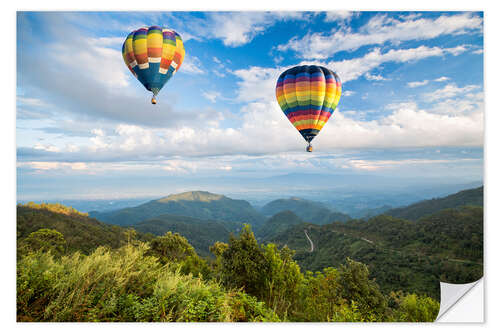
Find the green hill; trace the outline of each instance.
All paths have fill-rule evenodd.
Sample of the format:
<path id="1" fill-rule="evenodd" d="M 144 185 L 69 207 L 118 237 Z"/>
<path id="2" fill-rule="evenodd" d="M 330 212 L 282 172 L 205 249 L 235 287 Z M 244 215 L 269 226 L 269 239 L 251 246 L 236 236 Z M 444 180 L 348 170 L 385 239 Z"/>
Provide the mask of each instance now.
<path id="1" fill-rule="evenodd" d="M 414 222 L 385 215 L 381 215 L 367 220 L 353 220 L 346 223 L 334 223 L 322 226 L 311 224 L 296 225 L 268 240 L 272 242 L 287 246 L 297 251 L 295 258 L 303 269 L 315 271 L 331 266 L 336 267 L 347 257 L 367 264 L 373 277 L 384 291 L 395 290 L 404 290 L 421 294 L 427 294 L 439 300 L 439 281 L 454 283 L 469 283 L 482 277 L 483 245 L 483 207 L 467 207 L 443 210 Z M 310 254 L 310 245 L 304 233 L 306 227 L 316 249 Z"/>
<path id="2" fill-rule="evenodd" d="M 269 239 L 278 234 L 287 230 L 291 226 L 304 223 L 305 222 L 292 212 L 287 210 L 288 211 L 283 211 L 276 214 L 267 220 L 266 222 L 256 233 L 259 238 L 265 239 Z"/>
<path id="3" fill-rule="evenodd" d="M 67 249 L 70 251 L 78 250 L 84 253 L 89 253 L 99 246 L 107 246 L 113 248 L 117 248 L 127 243 L 128 237 L 126 233 L 127 229 L 114 225 L 102 223 L 93 218 L 90 218 L 84 214 L 71 209 L 61 210 L 62 205 L 56 204 L 44 204 L 40 205 L 17 205 L 17 240 L 19 241 L 25 238 L 31 233 L 41 229 L 52 229 L 56 230 L 62 234 L 67 243 Z M 153 237 L 139 233 L 138 238 L 142 240 L 147 240 Z"/>
<path id="4" fill-rule="evenodd" d="M 344 222 L 350 219 L 348 215 L 338 212 L 332 211 L 322 204 L 317 202 L 294 197 L 287 199 L 280 199 L 270 202 L 260 209 L 262 213 L 267 216 L 271 216 L 283 211 L 290 211 L 292 212 L 305 221 L 317 224 L 324 224 L 336 221 Z"/>
<path id="5" fill-rule="evenodd" d="M 385 212 L 384 214 L 396 217 L 415 221 L 424 216 L 429 215 L 447 208 L 457 208 L 463 206 L 483 206 L 483 186 L 478 188 L 461 191 L 443 198 L 435 198 L 430 200 L 426 200 L 404 207 L 392 209 Z"/>
<path id="6" fill-rule="evenodd" d="M 209 247 L 213 245 L 216 241 L 227 242 L 231 231 L 238 232 L 239 228 L 234 228 L 234 225 L 230 226 L 226 223 L 218 221 L 202 220 L 189 217 L 164 214 L 148 220 L 137 223 L 133 227 L 137 230 L 144 233 L 151 233 L 160 236 L 169 231 L 178 233 L 185 237 L 194 248 L 198 254 L 205 257 L 210 256 Z M 227 227 L 233 227 L 232 229 Z"/>
<path id="7" fill-rule="evenodd" d="M 245 200 L 235 200 L 224 196 L 201 191 L 196 191 L 171 195 L 160 199 L 151 201 L 135 207 L 127 208 L 109 212 L 90 212 L 89 215 L 105 222 L 120 225 L 130 225 L 162 215 L 167 214 L 191 217 L 199 219 L 228 221 L 235 222 L 248 223 L 256 227 L 260 226 L 266 219 Z"/>

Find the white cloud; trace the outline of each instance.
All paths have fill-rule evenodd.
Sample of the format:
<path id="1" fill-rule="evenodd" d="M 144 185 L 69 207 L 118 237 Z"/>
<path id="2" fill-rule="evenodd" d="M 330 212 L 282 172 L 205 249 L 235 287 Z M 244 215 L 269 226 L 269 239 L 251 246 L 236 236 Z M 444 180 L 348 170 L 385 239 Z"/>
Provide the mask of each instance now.
<path id="1" fill-rule="evenodd" d="M 446 48 L 420 46 L 416 48 L 406 49 L 390 50 L 384 53 L 378 48 L 373 50 L 362 57 L 339 61 L 322 62 L 316 61 L 311 63 L 314 64 L 325 66 L 333 70 L 338 73 L 343 83 L 357 79 L 375 69 L 379 68 L 383 63 L 392 62 L 401 63 L 420 60 L 430 57 L 443 56 L 449 52 Z M 253 66 L 247 69 L 240 69 L 233 72 L 240 80 L 237 83 L 238 87 L 237 100 L 244 102 L 258 101 L 275 101 L 275 88 L 276 82 L 280 74 L 287 68 L 283 67 L 269 68 Z M 371 78 L 380 78 L 382 77 L 367 75 Z M 312 64 L 305 61 L 300 64 Z"/>
<path id="2" fill-rule="evenodd" d="M 407 85 L 408 87 L 413 88 L 423 86 L 428 84 L 429 82 L 429 80 L 422 80 L 424 81 L 420 81 L 408 82 Z"/>
<path id="3" fill-rule="evenodd" d="M 59 152 L 60 150 L 61 149 L 56 146 L 52 145 L 44 145 L 40 143 L 37 143 L 33 148 L 37 150 L 41 150 L 49 152 Z"/>
<path id="4" fill-rule="evenodd" d="M 171 129 L 157 128 L 156 129 L 122 124 L 117 126 L 114 132 L 109 134 L 98 132 L 96 136 L 90 140 L 91 146 L 81 147 L 74 157 L 86 162 L 102 159 L 133 160 L 138 159 L 153 160 L 158 158 L 164 160 L 166 156 L 210 156 L 268 154 L 302 150 L 306 144 L 296 130 L 284 116 L 277 103 L 273 102 L 252 102 L 241 108 L 241 125 L 237 127 L 220 128 L 220 120 L 215 120 L 211 126 L 196 128 L 185 126 Z M 357 112 L 337 110 L 313 143 L 320 152 L 343 148 L 361 149 L 366 148 L 423 147 L 440 146 L 481 146 L 483 142 L 483 113 L 482 96 L 476 95 L 469 104 L 467 112 L 456 113 L 454 108 L 461 103 L 462 98 L 450 101 L 445 105 L 437 105 L 432 109 L 419 109 L 415 102 L 391 105 L 392 112 L 375 120 L 357 119 Z M 197 164 L 170 162 L 162 166 L 165 170 L 189 172 L 202 168 Z M 231 164 L 225 163 L 204 167 L 220 170 Z M 60 156 L 71 156 L 69 150 L 67 148 L 59 150 Z M 448 111 L 443 109 L 448 105 Z"/>
<path id="5" fill-rule="evenodd" d="M 449 49 L 445 48 L 420 46 L 421 47 L 406 49 L 392 49 L 384 53 L 378 48 L 375 49 L 361 57 L 339 61 L 332 61 L 325 63 L 317 62 L 337 72 L 344 83 L 348 81 L 354 80 L 364 75 L 374 69 L 378 68 L 381 64 L 389 62 L 401 63 L 420 60 L 430 57 L 443 56 L 449 53 Z"/>
<path id="6" fill-rule="evenodd" d="M 208 92 L 203 91 L 202 94 L 203 98 L 204 97 L 213 103 L 215 103 L 217 99 L 218 98 L 220 97 L 220 93 L 215 91 L 206 91 Z"/>
<path id="7" fill-rule="evenodd" d="M 39 171 L 56 170 L 73 170 L 78 171 L 83 170 L 87 170 L 88 167 L 86 163 L 78 162 L 18 162 L 17 165 L 19 167 L 27 167 L 31 169 Z"/>
<path id="8" fill-rule="evenodd" d="M 347 162 L 350 167 L 357 169 L 368 171 L 374 171 L 382 169 L 389 169 L 404 166 L 426 165 L 441 164 L 446 164 L 460 162 L 464 162 L 468 160 L 475 161 L 474 159 L 461 159 L 457 160 L 451 159 L 446 160 L 440 159 L 415 159 L 393 160 L 366 160 L 352 159 Z"/>
<path id="9" fill-rule="evenodd" d="M 455 97 L 458 95 L 463 95 L 472 91 L 479 89 L 480 87 L 476 85 L 468 85 L 463 87 L 459 87 L 453 83 L 447 85 L 443 88 L 430 93 L 425 94 L 424 97 L 429 101 L 434 101 L 446 99 Z"/>
<path id="10" fill-rule="evenodd" d="M 202 74 L 206 71 L 204 71 L 200 60 L 195 56 L 191 56 L 186 53 L 185 58 L 183 62 L 179 71 L 183 73 L 196 74 Z"/>
<path id="11" fill-rule="evenodd" d="M 249 102 L 259 100 L 273 100 L 275 97 L 275 85 L 280 74 L 286 69 L 285 67 L 271 68 L 253 66 L 249 68 L 237 70 L 232 73 L 241 80 L 237 82 L 238 88 L 237 100 L 244 102 Z"/>
<path id="12" fill-rule="evenodd" d="M 369 73 L 365 73 L 365 75 L 364 75 L 367 80 L 374 81 L 383 81 L 387 80 L 387 79 L 380 75 L 373 75 Z"/>
<path id="13" fill-rule="evenodd" d="M 365 45 L 381 45 L 387 42 L 395 44 L 405 41 L 430 39 L 445 35 L 456 35 L 471 32 L 482 32 L 482 18 L 471 13 L 453 15 L 442 15 L 434 19 L 409 16 L 398 19 L 384 15 L 377 15 L 372 18 L 356 32 L 352 32 L 348 27 L 335 31 L 329 34 L 321 33 L 308 34 L 301 38 L 295 37 L 285 44 L 280 45 L 276 48 L 281 51 L 293 50 L 301 57 L 307 59 L 325 59 L 331 57 L 339 51 L 353 51 Z M 464 46 L 460 48 L 453 48 L 450 52 L 460 53 L 465 51 Z"/>
<path id="14" fill-rule="evenodd" d="M 440 77 L 434 80 L 436 82 L 442 82 L 450 80 L 450 78 L 448 77 L 443 76 L 441 77 Z"/>
<path id="15" fill-rule="evenodd" d="M 22 106 L 33 107 L 43 107 L 48 105 L 47 103 L 42 100 L 37 98 L 25 97 L 21 96 L 17 96 L 17 101 L 18 105 Z"/>
<path id="16" fill-rule="evenodd" d="M 270 26 L 281 20 L 298 19 L 302 19 L 305 14 L 300 12 L 233 12 L 229 13 L 213 13 L 209 16 L 210 20 L 204 27 L 206 33 L 207 29 L 213 37 L 221 39 L 226 46 L 237 47 L 248 43 L 256 36 L 264 32 Z"/>
<path id="17" fill-rule="evenodd" d="M 325 13 L 325 22 L 343 21 L 351 19 L 352 16 L 355 15 L 355 12 L 349 11 L 329 11 Z"/>
<path id="18" fill-rule="evenodd" d="M 79 75 L 100 83 L 110 90 L 119 87 L 125 87 L 129 85 L 129 80 L 132 76 L 124 63 L 121 52 L 115 49 L 88 41 L 84 38 L 80 38 L 78 42 L 82 44 L 77 47 L 72 43 L 58 43 L 48 46 L 47 49 L 51 54 L 51 61 L 56 64 L 59 69 L 63 66 L 73 69 L 73 73 L 79 71 Z"/>

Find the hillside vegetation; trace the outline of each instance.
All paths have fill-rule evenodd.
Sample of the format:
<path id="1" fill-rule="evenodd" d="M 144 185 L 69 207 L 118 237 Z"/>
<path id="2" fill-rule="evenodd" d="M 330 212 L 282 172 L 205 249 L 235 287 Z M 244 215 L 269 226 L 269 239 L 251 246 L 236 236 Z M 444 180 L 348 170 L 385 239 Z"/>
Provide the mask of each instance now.
<path id="1" fill-rule="evenodd" d="M 347 257 L 367 264 L 370 269 L 372 277 L 376 279 L 383 291 L 402 290 L 431 296 L 439 300 L 439 281 L 454 283 L 467 283 L 475 281 L 482 276 L 483 240 L 483 207 L 464 207 L 457 209 L 447 209 L 414 222 L 383 215 L 366 220 L 353 220 L 346 223 L 335 223 L 321 226 L 310 224 L 297 225 L 268 240 L 271 242 L 288 246 L 297 251 L 295 258 L 303 269 L 315 271 L 331 266 L 336 268 Z M 306 228 L 315 246 L 315 252 L 309 253 L 309 243 L 303 233 Z"/>
<path id="2" fill-rule="evenodd" d="M 331 223 L 336 221 L 345 222 L 351 218 L 347 215 L 339 212 L 335 212 L 329 209 L 321 203 L 317 202 L 294 197 L 287 199 L 279 199 L 270 202 L 261 208 L 262 213 L 267 216 L 271 216 L 284 211 L 290 211 L 306 222 L 312 222 L 316 224 L 322 224 Z"/>
<path id="3" fill-rule="evenodd" d="M 17 207 L 32 210 L 17 223 L 41 227 L 29 233 L 19 234 L 18 246 L 23 246 L 17 265 L 17 321 L 433 321 L 439 311 L 439 303 L 426 296 L 399 290 L 384 291 L 371 277 L 368 265 L 346 258 L 338 266 L 325 268 L 316 272 L 302 271 L 294 257 L 294 252 L 287 247 L 280 248 L 271 243 L 259 245 L 249 225 L 245 226 L 237 236 L 230 236 L 228 242 L 215 242 L 210 249 L 215 259 L 201 259 L 186 239 L 177 233 L 168 232 L 148 240 L 137 239 L 141 234 L 117 227 L 94 222 L 92 232 L 97 235 L 106 234 L 108 226 L 125 232 L 127 243 L 117 248 L 98 246 L 97 241 L 80 248 L 92 249 L 85 254 L 75 246 L 61 247 L 67 241 L 62 233 L 49 227 L 52 219 L 59 221 L 53 225 L 63 231 L 75 225 L 94 221 L 86 217 L 56 213 L 41 209 Z"/>
<path id="4" fill-rule="evenodd" d="M 285 232 L 292 226 L 299 224 L 303 224 L 305 222 L 301 219 L 291 211 L 282 211 L 269 218 L 262 227 L 257 230 L 256 234 L 261 238 L 268 239 L 283 232 Z"/>
<path id="5" fill-rule="evenodd" d="M 60 209 L 61 205 L 55 204 L 36 205 L 28 204 L 26 205 L 17 205 L 17 238 L 18 242 L 26 238 L 32 233 L 41 229 L 50 229 L 58 231 L 64 237 L 68 251 L 72 251 L 77 250 L 87 254 L 99 246 L 107 246 L 113 248 L 117 248 L 126 244 L 130 236 L 130 231 L 121 227 L 103 223 L 73 209 Z M 136 236 L 141 240 L 150 240 L 154 236 L 140 233 Z"/>
<path id="6" fill-rule="evenodd" d="M 204 218 L 166 214 L 160 214 L 133 224 L 134 229 L 103 223 L 71 208 L 56 204 L 27 204 L 17 206 L 17 321 L 433 321 L 439 310 L 439 281 L 454 283 L 470 283 L 483 276 L 483 226 L 482 187 L 442 198 L 423 201 L 407 207 L 390 210 L 392 216 L 386 214 L 368 218 L 322 224 L 309 223 L 291 210 L 280 211 L 259 225 L 256 238 L 250 225 L 233 220 L 210 219 L 206 216 L 236 216 L 235 205 L 231 199 L 205 192 L 192 192 L 166 197 L 140 209 L 153 209 L 147 214 L 156 214 L 166 207 L 184 212 L 192 208 L 193 216 L 206 209 Z M 227 213 L 217 212 L 227 204 L 232 207 Z M 312 253 L 306 231 L 314 245 Z"/>
<path id="7" fill-rule="evenodd" d="M 145 203 L 136 207 L 127 208 L 109 212 L 89 212 L 91 216 L 108 223 L 125 226 L 133 225 L 140 222 L 166 214 L 191 217 L 199 219 L 210 220 L 219 220 L 233 222 L 246 223 L 256 226 L 260 226 L 265 220 L 264 216 L 252 207 L 247 201 L 241 200 L 235 200 L 224 196 L 201 191 L 196 191 L 172 195 L 167 197 Z"/>
<path id="8" fill-rule="evenodd" d="M 140 222 L 134 225 L 134 229 L 144 233 L 149 233 L 160 236 L 169 231 L 178 233 L 186 237 L 196 250 L 197 253 L 203 256 L 210 256 L 209 247 L 218 241 L 227 242 L 229 239 L 230 230 L 227 229 L 223 222 L 215 221 L 203 220 L 187 217 L 165 214 L 167 215 L 161 215 L 152 219 Z"/>
<path id="9" fill-rule="evenodd" d="M 437 198 L 429 200 L 425 200 L 405 207 L 397 208 L 386 211 L 384 214 L 396 217 L 415 221 L 424 216 L 432 214 L 444 209 L 452 208 L 456 208 L 464 206 L 483 206 L 483 186 L 477 188 L 468 190 L 461 191 L 443 198 Z"/>

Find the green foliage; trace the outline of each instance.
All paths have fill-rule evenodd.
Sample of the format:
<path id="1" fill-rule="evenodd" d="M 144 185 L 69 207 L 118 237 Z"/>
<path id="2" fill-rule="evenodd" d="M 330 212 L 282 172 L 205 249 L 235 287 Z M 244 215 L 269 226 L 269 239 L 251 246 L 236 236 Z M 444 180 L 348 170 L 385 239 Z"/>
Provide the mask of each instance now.
<path id="1" fill-rule="evenodd" d="M 177 233 L 168 232 L 163 236 L 156 237 L 149 242 L 150 246 L 150 254 L 158 257 L 162 263 L 166 263 L 170 261 L 177 262 L 186 258 L 186 257 L 196 255 L 194 248 L 190 245 L 186 238 Z"/>
<path id="2" fill-rule="evenodd" d="M 221 195 L 217 195 L 208 192 L 196 191 L 178 194 L 145 203 L 136 207 L 127 208 L 109 212 L 92 212 L 93 217 L 97 218 L 102 221 L 119 225 L 134 225 L 140 222 L 157 217 L 161 215 L 168 214 L 195 218 L 205 220 L 220 220 L 224 221 L 248 223 L 257 226 L 263 223 L 265 218 L 246 201 L 242 200 L 234 200 Z"/>
<path id="3" fill-rule="evenodd" d="M 170 231 L 156 237 L 128 229 L 106 225 L 80 214 L 67 214 L 40 207 L 18 206 L 17 321 L 354 321 L 433 321 L 438 314 L 439 280 L 468 282 L 482 275 L 482 207 L 474 207 L 443 210 L 414 222 L 387 216 L 320 226 L 308 223 L 290 224 L 274 237 L 275 243 L 259 244 L 249 225 L 245 225 L 238 236 L 230 236 L 228 243 L 217 241 L 208 248 L 216 259 L 208 261 L 200 258 L 184 234 Z M 304 229 L 314 242 L 314 252 L 310 252 Z M 275 227 L 280 228 L 290 222 L 279 218 Z"/>
<path id="4" fill-rule="evenodd" d="M 401 292 L 397 293 L 391 292 L 390 296 L 396 304 L 397 308 L 394 317 L 394 321 L 415 322 L 431 322 L 435 320 L 439 312 L 440 306 L 438 302 L 429 297 L 421 297 L 415 294 L 411 294 L 403 295 Z"/>
<path id="5" fill-rule="evenodd" d="M 56 230 L 50 229 L 40 229 L 36 231 L 29 234 L 26 238 L 19 241 L 18 248 L 18 256 L 21 256 L 27 253 L 39 251 L 51 251 L 55 255 L 62 255 L 65 251 L 66 245 L 66 241 L 61 233 Z"/>
<path id="6" fill-rule="evenodd" d="M 346 265 L 341 265 L 339 272 L 339 281 L 341 293 L 340 292 L 341 297 L 349 301 L 354 302 L 359 306 L 359 312 L 365 316 L 369 314 L 373 315 L 375 320 L 379 320 L 383 318 L 385 311 L 387 307 L 387 303 L 379 289 L 379 286 L 369 278 L 369 271 L 367 266 L 348 258 L 346 260 Z"/>
<path id="7" fill-rule="evenodd" d="M 261 209 L 262 213 L 268 216 L 272 216 L 285 211 L 289 211 L 294 213 L 301 219 L 308 222 L 312 222 L 320 225 L 337 221 L 344 222 L 350 219 L 348 215 L 338 212 L 333 212 L 321 203 L 299 198 L 292 198 L 288 199 L 277 199 L 267 204 Z"/>
<path id="8" fill-rule="evenodd" d="M 279 233 L 286 232 L 287 229 L 292 226 L 304 223 L 305 222 L 301 219 L 291 211 L 282 211 L 269 218 L 262 227 L 257 230 L 257 235 L 265 239 L 269 239 L 279 234 Z"/>
<path id="9" fill-rule="evenodd" d="M 18 206 L 22 207 L 26 207 L 39 210 L 41 209 L 53 212 L 67 215 L 71 215 L 88 216 L 88 213 L 79 212 L 79 211 L 71 207 L 66 206 L 59 203 L 42 203 L 38 204 L 33 202 L 29 202 L 25 204 L 19 204 Z"/>
<path id="10" fill-rule="evenodd" d="M 483 206 L 483 186 L 479 187 L 479 188 L 461 191 L 443 198 L 438 198 L 429 200 L 425 200 L 411 205 L 386 211 L 385 214 L 400 218 L 402 218 L 415 221 L 425 216 L 435 213 L 444 209 L 457 208 L 464 206 Z"/>
<path id="11" fill-rule="evenodd" d="M 261 302 L 250 296 L 237 292 L 227 292 L 214 282 L 205 282 L 200 279 L 180 274 L 167 265 L 160 264 L 157 258 L 146 255 L 148 248 L 143 243 L 136 246 L 127 246 L 114 250 L 100 247 L 87 256 L 76 253 L 56 259 L 52 254 L 45 252 L 37 252 L 26 255 L 17 264 L 17 321 L 233 321 L 237 320 L 258 321 L 277 321 L 276 315 Z"/>
<path id="12" fill-rule="evenodd" d="M 296 225 L 268 240 L 277 244 L 286 244 L 297 252 L 294 257 L 303 270 L 319 271 L 327 267 L 339 267 L 347 257 L 368 265 L 371 277 L 375 279 L 383 292 L 402 290 L 439 299 L 439 280 L 451 283 L 467 283 L 479 279 L 483 273 L 482 264 L 483 250 L 483 207 L 463 207 L 458 209 L 447 209 L 426 217 L 414 222 L 383 215 L 366 220 L 352 220 L 346 223 L 336 223 L 320 226 L 309 224 Z M 310 245 L 304 234 L 305 227 L 315 246 L 314 252 L 310 253 Z"/>
<path id="13" fill-rule="evenodd" d="M 201 276 L 199 277 L 209 278 L 212 274 L 211 270 L 207 262 L 199 257 L 186 238 L 177 233 L 167 232 L 164 236 L 160 236 L 153 239 L 149 242 L 150 248 L 147 254 L 155 256 L 164 264 L 170 263 L 179 268 L 179 271 L 183 274 L 191 274 L 196 277 Z"/>
<path id="14" fill-rule="evenodd" d="M 67 243 L 66 250 L 70 252 L 77 251 L 88 254 L 99 246 L 108 246 L 112 248 L 117 248 L 128 243 L 129 237 L 127 229 L 102 223 L 83 214 L 68 214 L 59 212 L 55 212 L 49 209 L 41 208 L 43 205 L 32 204 L 31 207 L 24 205 L 17 205 L 17 236 L 18 244 L 23 244 L 22 240 L 29 236 L 31 233 L 41 229 L 51 229 L 56 230 L 62 234 Z M 143 241 L 151 239 L 152 235 L 137 233 L 136 238 Z M 65 207 L 56 203 L 55 207 Z M 70 208 L 60 208 L 63 210 L 70 210 Z M 38 208 L 32 208 L 36 206 L 41 206 Z"/>
<path id="15" fill-rule="evenodd" d="M 137 230 L 144 233 L 151 233 L 155 235 L 163 235 L 166 231 L 176 232 L 186 237 L 196 250 L 197 253 L 205 257 L 210 256 L 209 249 L 210 245 L 217 241 L 228 241 L 230 232 L 225 226 L 226 222 L 202 220 L 190 217 L 170 215 L 162 215 L 149 220 L 141 222 L 133 226 Z"/>
<path id="16" fill-rule="evenodd" d="M 261 272 L 265 279 L 265 283 L 264 288 L 259 296 L 260 299 L 265 299 L 267 304 L 279 314 L 285 318 L 288 311 L 296 302 L 299 295 L 299 291 L 303 276 L 298 265 L 292 258 L 294 252 L 286 246 L 279 250 L 275 244 L 268 244 L 262 247 L 268 270 Z"/>
<path id="17" fill-rule="evenodd" d="M 231 288 L 243 288 L 244 291 L 252 295 L 260 295 L 265 287 L 265 278 L 263 273 L 268 270 L 268 264 L 263 252 L 258 244 L 252 231 L 249 225 L 245 225 L 238 238 L 231 236 L 229 242 L 228 248 L 222 254 L 222 263 L 221 270 L 222 282 L 227 286 Z"/>
<path id="18" fill-rule="evenodd" d="M 238 238 L 232 236 L 228 245 L 218 243 L 212 249 L 218 260 L 216 265 L 221 279 L 226 286 L 232 288 L 242 288 L 245 292 L 265 301 L 280 317 L 286 318 L 288 309 L 292 307 L 298 296 L 300 284 L 303 277 L 297 264 L 292 258 L 294 252 L 285 247 L 280 250 L 272 243 L 265 246 L 259 246 L 249 225 L 245 225 Z"/>

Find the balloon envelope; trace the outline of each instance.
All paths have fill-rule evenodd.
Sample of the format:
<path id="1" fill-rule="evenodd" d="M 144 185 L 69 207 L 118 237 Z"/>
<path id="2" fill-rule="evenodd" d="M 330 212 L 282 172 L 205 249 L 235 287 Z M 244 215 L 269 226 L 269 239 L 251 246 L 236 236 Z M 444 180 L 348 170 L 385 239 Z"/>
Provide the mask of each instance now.
<path id="1" fill-rule="evenodd" d="M 300 133 L 309 144 L 323 127 L 334 111 L 338 104 L 341 93 L 341 83 L 340 79 L 336 73 L 322 66 L 308 65 L 292 67 L 283 72 L 278 79 L 276 86 L 276 95 L 278 103 L 286 116 L 293 125 Z"/>
<path id="2" fill-rule="evenodd" d="M 185 52 L 181 36 L 173 30 L 162 28 L 158 26 L 152 26 L 148 28 L 142 28 L 132 31 L 126 38 L 122 48 L 122 53 L 125 63 L 134 76 L 144 85 L 147 90 L 152 91 L 155 97 L 165 84 L 179 69 L 184 59 Z"/>

